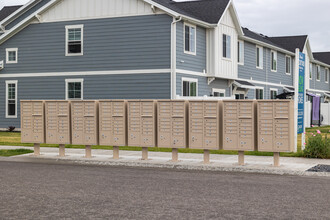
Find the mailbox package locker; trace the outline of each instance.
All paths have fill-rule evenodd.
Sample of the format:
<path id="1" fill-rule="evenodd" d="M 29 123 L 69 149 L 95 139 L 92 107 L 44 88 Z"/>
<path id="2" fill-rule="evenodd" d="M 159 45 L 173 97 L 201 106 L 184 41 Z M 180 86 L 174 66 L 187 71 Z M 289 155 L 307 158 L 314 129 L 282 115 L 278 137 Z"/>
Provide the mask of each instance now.
<path id="1" fill-rule="evenodd" d="M 127 129 L 126 122 L 127 112 L 126 110 L 127 102 L 123 100 L 100 100 L 99 103 L 99 137 L 100 145 L 121 146 L 127 146 Z"/>
<path id="2" fill-rule="evenodd" d="M 214 150 L 219 149 L 220 131 L 220 107 L 221 101 L 189 101 L 189 148 L 195 149 Z"/>
<path id="3" fill-rule="evenodd" d="M 188 102 L 183 100 L 172 101 L 170 100 L 160 100 L 157 105 L 157 109 L 158 113 L 157 117 L 158 121 L 158 139 L 157 137 L 158 142 L 157 146 L 164 148 L 172 148 L 176 149 L 181 148 L 187 148 L 187 118 Z"/>
<path id="4" fill-rule="evenodd" d="M 250 151 L 256 150 L 256 137 L 255 133 L 256 113 L 256 102 L 251 100 L 243 100 L 229 101 L 223 100 L 223 126 L 222 124 L 223 131 L 223 141 L 222 145 L 224 150 Z"/>
<path id="5" fill-rule="evenodd" d="M 44 101 L 21 101 L 21 139 L 22 143 L 33 143 L 38 144 L 45 143 L 44 122 L 45 124 L 44 105 Z"/>
<path id="6" fill-rule="evenodd" d="M 156 147 L 156 112 L 157 102 L 153 100 L 129 100 L 128 103 L 128 146 L 145 147 Z"/>
<path id="7" fill-rule="evenodd" d="M 258 102 L 258 151 L 273 152 L 290 152 L 294 151 L 294 102 L 291 100 L 265 100 Z"/>
<path id="8" fill-rule="evenodd" d="M 45 107 L 46 135 L 46 143 L 49 144 L 71 144 L 71 137 L 70 106 L 70 102 L 68 101 L 46 101 L 45 103 Z"/>
<path id="9" fill-rule="evenodd" d="M 98 145 L 98 101 L 71 101 L 71 105 L 72 135 L 72 145 Z"/>

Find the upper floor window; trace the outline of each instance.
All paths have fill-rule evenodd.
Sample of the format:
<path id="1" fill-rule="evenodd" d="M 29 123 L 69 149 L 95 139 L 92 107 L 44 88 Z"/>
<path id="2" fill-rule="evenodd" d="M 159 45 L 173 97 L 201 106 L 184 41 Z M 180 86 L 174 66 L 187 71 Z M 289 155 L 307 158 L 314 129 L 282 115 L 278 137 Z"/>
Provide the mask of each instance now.
<path id="1" fill-rule="evenodd" d="M 225 58 L 229 58 L 230 60 L 231 56 L 231 36 L 224 34 L 223 35 L 223 57 Z"/>
<path id="2" fill-rule="evenodd" d="M 244 63 L 244 42 L 242 41 L 238 41 L 238 64 L 239 64 L 243 65 Z"/>
<path id="3" fill-rule="evenodd" d="M 259 46 L 256 46 L 256 67 L 262 69 L 263 67 L 263 48 Z"/>
<path id="4" fill-rule="evenodd" d="M 79 55 L 83 55 L 83 30 L 84 26 L 82 25 L 74 25 L 72 26 L 66 26 L 66 56 L 72 56 Z"/>
<path id="5" fill-rule="evenodd" d="M 66 79 L 66 100 L 83 100 L 83 79 Z"/>
<path id="6" fill-rule="evenodd" d="M 17 81 L 6 81 L 6 118 L 17 118 Z"/>
<path id="7" fill-rule="evenodd" d="M 184 33 L 185 38 L 184 43 L 185 53 L 196 55 L 196 26 L 185 24 L 184 27 L 185 27 L 184 31 L 185 35 Z"/>
<path id="8" fill-rule="evenodd" d="M 277 52 L 275 51 L 271 51 L 271 71 L 276 72 L 277 70 Z"/>
<path id="9" fill-rule="evenodd" d="M 328 83 L 329 81 L 329 69 L 325 69 L 325 82 Z"/>
<path id="10" fill-rule="evenodd" d="M 194 97 L 198 96 L 198 88 L 197 90 L 198 81 L 197 79 L 189 78 L 182 78 L 182 96 L 187 97 Z"/>
<path id="11" fill-rule="evenodd" d="M 6 63 L 8 64 L 17 63 L 18 61 L 18 48 L 7 48 L 6 51 Z"/>
<path id="12" fill-rule="evenodd" d="M 312 79 L 313 71 L 313 65 L 314 64 L 310 63 L 309 68 L 309 78 Z"/>
<path id="13" fill-rule="evenodd" d="M 286 73 L 290 75 L 291 75 L 292 71 L 292 60 L 290 56 L 286 56 Z"/>
<path id="14" fill-rule="evenodd" d="M 320 81 L 321 70 L 320 66 L 317 66 L 316 80 L 319 81 Z"/>

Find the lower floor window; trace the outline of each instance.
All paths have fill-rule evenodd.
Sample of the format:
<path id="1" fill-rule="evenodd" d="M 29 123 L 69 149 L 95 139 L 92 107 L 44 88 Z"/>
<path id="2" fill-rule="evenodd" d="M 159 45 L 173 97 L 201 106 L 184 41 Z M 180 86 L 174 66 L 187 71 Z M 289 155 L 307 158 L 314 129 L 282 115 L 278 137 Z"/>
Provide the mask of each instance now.
<path id="1" fill-rule="evenodd" d="M 239 94 L 235 94 L 235 99 L 237 100 L 241 100 L 245 99 L 245 94 L 241 93 Z"/>
<path id="2" fill-rule="evenodd" d="M 66 82 L 66 99 L 69 100 L 75 99 L 82 100 L 83 98 L 83 79 L 67 79 Z"/>
<path id="3" fill-rule="evenodd" d="M 221 89 L 213 89 L 212 93 L 213 97 L 225 97 L 225 90 Z"/>
<path id="4" fill-rule="evenodd" d="M 264 90 L 262 89 L 256 89 L 256 97 L 257 101 L 259 99 L 264 99 Z"/>
<path id="5" fill-rule="evenodd" d="M 6 117 L 10 118 L 13 117 L 17 117 L 17 81 L 6 81 Z"/>
<path id="6" fill-rule="evenodd" d="M 198 96 L 197 91 L 197 83 L 198 83 L 197 79 L 193 79 L 183 78 L 182 81 L 182 96 L 189 97 L 194 97 Z"/>
<path id="7" fill-rule="evenodd" d="M 270 90 L 270 98 L 273 99 L 277 99 L 278 91 L 274 89 L 272 90 Z"/>

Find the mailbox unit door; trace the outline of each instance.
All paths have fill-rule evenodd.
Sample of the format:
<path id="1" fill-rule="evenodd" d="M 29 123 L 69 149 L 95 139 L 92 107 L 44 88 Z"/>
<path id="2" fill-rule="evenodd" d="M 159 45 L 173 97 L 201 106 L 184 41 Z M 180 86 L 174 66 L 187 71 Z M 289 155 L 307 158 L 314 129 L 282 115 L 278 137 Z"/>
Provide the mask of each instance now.
<path id="1" fill-rule="evenodd" d="M 141 106 L 139 101 L 131 101 L 129 102 L 128 103 L 128 145 L 131 146 L 140 146 L 141 144 L 141 134 L 140 136 L 141 130 Z"/>
<path id="2" fill-rule="evenodd" d="M 124 101 L 115 101 L 113 102 L 113 106 L 112 113 L 113 111 L 112 118 L 112 127 L 113 133 L 112 144 L 110 145 L 119 146 L 126 146 L 126 102 Z"/>
<path id="3" fill-rule="evenodd" d="M 32 104 L 31 102 L 23 101 L 21 103 L 21 142 L 24 143 L 32 143 L 33 141 L 33 135 L 32 128 L 33 130 L 32 117 L 33 119 L 32 112 Z"/>
<path id="4" fill-rule="evenodd" d="M 57 143 L 58 131 L 57 114 L 58 112 L 57 107 L 58 107 L 56 102 L 46 102 L 45 106 L 46 120 L 46 143 L 49 144 L 59 144 Z"/>
<path id="5" fill-rule="evenodd" d="M 203 110 L 204 112 L 204 107 L 203 102 L 190 101 L 189 106 L 189 133 L 190 131 L 189 138 L 189 148 L 196 149 L 204 149 L 204 138 L 203 140 L 204 132 L 204 115 Z"/>
<path id="6" fill-rule="evenodd" d="M 99 121 L 99 137 L 100 145 L 111 145 L 112 135 L 113 131 L 112 130 L 112 102 L 110 101 L 101 101 L 99 104 L 99 116 L 100 114 Z"/>
<path id="7" fill-rule="evenodd" d="M 159 101 L 158 104 L 158 142 L 157 146 L 159 147 L 166 148 L 170 148 L 172 144 L 171 138 L 172 126 L 172 119 L 171 114 L 172 116 L 171 106 L 172 106 L 170 101 Z"/>
<path id="8" fill-rule="evenodd" d="M 238 149 L 239 135 L 239 123 L 238 119 L 239 107 L 237 101 L 232 101 L 230 102 L 224 102 L 223 105 L 223 145 L 223 149 L 226 150 L 236 150 Z"/>

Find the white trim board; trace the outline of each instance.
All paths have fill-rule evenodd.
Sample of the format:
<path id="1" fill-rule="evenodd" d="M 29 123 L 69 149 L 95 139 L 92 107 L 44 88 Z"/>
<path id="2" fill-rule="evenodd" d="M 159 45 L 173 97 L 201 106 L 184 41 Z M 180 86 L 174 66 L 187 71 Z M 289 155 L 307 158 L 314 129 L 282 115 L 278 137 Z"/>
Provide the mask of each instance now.
<path id="1" fill-rule="evenodd" d="M 100 75 L 108 75 L 129 74 L 159 74 L 168 73 L 168 74 L 172 71 L 169 69 L 142 69 L 138 70 L 121 70 L 101 71 L 91 71 L 71 72 L 65 72 L 57 73 L 59 72 L 39 73 L 28 73 L 8 74 L 0 74 L 0 78 L 14 78 L 35 77 L 46 77 L 67 76 L 79 76 Z"/>

